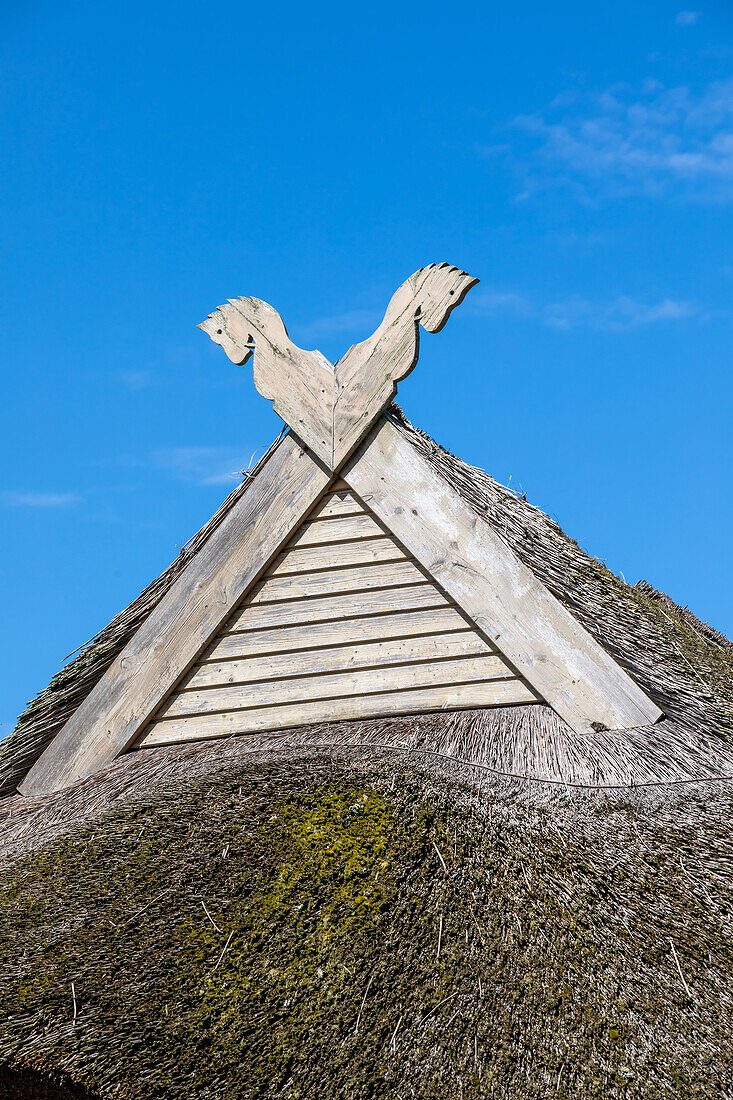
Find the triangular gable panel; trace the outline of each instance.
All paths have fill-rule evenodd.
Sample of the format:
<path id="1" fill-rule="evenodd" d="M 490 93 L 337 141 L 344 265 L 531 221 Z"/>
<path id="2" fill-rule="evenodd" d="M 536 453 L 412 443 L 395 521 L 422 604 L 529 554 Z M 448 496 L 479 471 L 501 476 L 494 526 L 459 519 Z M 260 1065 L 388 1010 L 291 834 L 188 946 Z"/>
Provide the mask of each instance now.
<path id="1" fill-rule="evenodd" d="M 155 715 L 137 744 L 143 746 L 250 733 L 345 719 L 362 719 L 439 710 L 539 702 L 540 697 L 342 481 L 331 487 Z"/>

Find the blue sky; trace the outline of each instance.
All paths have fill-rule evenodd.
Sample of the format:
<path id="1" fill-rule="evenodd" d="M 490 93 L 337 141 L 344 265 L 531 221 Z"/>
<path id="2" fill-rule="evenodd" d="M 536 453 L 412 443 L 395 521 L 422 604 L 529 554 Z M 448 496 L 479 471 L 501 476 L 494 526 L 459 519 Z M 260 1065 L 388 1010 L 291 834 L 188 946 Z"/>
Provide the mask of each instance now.
<path id="1" fill-rule="evenodd" d="M 280 429 L 271 407 L 255 393 L 249 368 L 238 369 L 194 326 L 219 303 L 237 294 L 261 296 L 281 312 L 295 341 L 333 358 L 374 329 L 394 288 L 418 266 L 447 259 L 482 279 L 440 335 L 424 338 L 419 366 L 399 389 L 406 413 L 447 447 L 529 495 L 585 547 L 633 583 L 643 576 L 720 629 L 733 633 L 733 592 L 730 581 L 733 370 L 733 9 L 727 0 L 692 9 L 662 2 L 481 4 L 253 5 L 128 0 L 125 5 L 7 0 L 0 7 L 0 238 L 2 251 L 3 473 L 0 500 L 4 624 L 0 668 L 0 733 L 63 662 L 163 569 Z"/>

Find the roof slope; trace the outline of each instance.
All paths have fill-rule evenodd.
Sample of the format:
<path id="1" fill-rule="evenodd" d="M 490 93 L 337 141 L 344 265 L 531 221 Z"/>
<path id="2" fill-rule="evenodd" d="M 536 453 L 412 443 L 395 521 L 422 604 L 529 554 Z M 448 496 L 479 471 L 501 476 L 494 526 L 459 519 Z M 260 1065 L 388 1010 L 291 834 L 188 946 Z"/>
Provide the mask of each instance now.
<path id="1" fill-rule="evenodd" d="M 394 404 L 386 415 L 475 511 L 485 517 L 502 539 L 665 712 L 666 718 L 646 732 L 657 748 L 664 743 L 706 758 L 704 767 L 696 768 L 693 761 L 685 775 L 733 774 L 726 742 L 733 742 L 733 648 L 729 641 L 643 582 L 633 588 L 587 554 L 545 514 L 483 472 L 460 461 L 410 424 Z M 21 716 L 15 731 L 0 745 L 0 794 L 12 792 L 35 761 L 237 500 L 272 452 L 273 447 L 181 553 L 174 563 L 60 672 Z M 650 781 L 643 768 L 636 781 Z M 626 773 L 632 783 L 635 778 L 633 766 Z M 710 763 L 719 750 L 719 762 Z"/>
<path id="2" fill-rule="evenodd" d="M 244 738 L 123 755 L 99 778 L 39 802 L 24 799 L 0 827 L 0 1091 L 33 1071 L 60 1074 L 105 1100 L 255 1100 L 278 1096 L 344 1100 L 372 1097 L 540 1100 L 551 1097 L 704 1098 L 733 1096 L 733 941 L 726 933 L 733 904 L 730 857 L 731 785 L 722 782 L 621 792 L 580 791 L 478 775 L 476 769 L 404 752 L 283 750 L 251 753 Z"/>

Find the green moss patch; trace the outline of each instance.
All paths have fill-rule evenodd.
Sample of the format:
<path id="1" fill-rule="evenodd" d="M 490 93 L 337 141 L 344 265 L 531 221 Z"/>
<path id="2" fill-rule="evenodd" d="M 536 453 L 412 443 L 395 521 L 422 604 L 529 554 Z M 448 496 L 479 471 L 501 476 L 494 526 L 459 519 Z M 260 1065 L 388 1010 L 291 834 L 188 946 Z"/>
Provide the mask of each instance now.
<path id="1" fill-rule="evenodd" d="M 727 933 L 733 898 L 719 853 L 729 844 L 728 809 L 687 792 L 661 813 L 650 796 L 572 795 L 497 783 L 478 798 L 457 784 L 437 783 L 392 756 L 366 763 L 348 755 L 339 762 L 322 758 L 243 765 L 203 786 L 118 809 L 82 832 L 41 848 L 6 872 L 0 887 L 0 996 L 4 1008 L 0 1056 L 14 1069 L 57 1070 L 104 1098 L 317 1098 L 570 1097 L 720 1097 L 733 1083 L 733 946 Z"/>

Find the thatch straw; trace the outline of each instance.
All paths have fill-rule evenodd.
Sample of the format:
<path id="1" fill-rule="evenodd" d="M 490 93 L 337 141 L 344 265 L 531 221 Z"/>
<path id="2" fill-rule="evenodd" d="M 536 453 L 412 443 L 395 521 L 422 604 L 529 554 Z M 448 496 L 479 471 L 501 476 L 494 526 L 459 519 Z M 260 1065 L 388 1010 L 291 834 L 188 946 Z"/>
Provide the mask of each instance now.
<path id="1" fill-rule="evenodd" d="M 733 785 L 717 781 L 603 792 L 514 780 L 410 750 L 281 748 L 248 752 L 243 738 L 131 754 L 65 796 L 20 803 L 1 829 L 0 922 L 0 1095 L 32 1096 L 27 1081 L 45 1082 L 45 1097 L 69 1096 L 47 1085 L 51 1075 L 104 1100 L 263 1100 L 267 1097 L 494 1100 L 727 1098 L 733 1095 L 733 888 L 730 837 Z"/>

